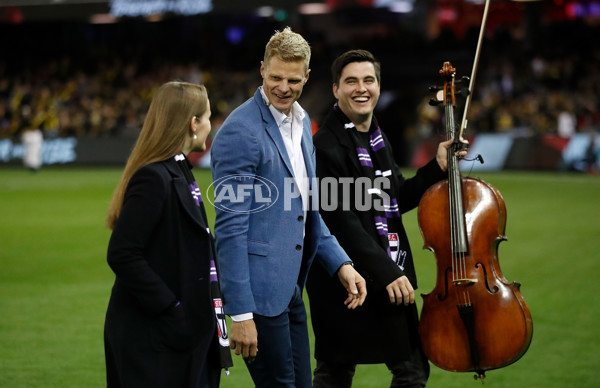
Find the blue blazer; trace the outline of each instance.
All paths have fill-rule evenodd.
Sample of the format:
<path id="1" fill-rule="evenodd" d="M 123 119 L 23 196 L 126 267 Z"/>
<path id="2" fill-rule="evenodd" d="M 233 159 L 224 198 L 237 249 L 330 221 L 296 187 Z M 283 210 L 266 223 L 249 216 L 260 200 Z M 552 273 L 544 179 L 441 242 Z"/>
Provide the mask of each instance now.
<path id="1" fill-rule="evenodd" d="M 303 289 L 312 260 L 317 257 L 330 275 L 334 275 L 342 263 L 350 260 L 323 222 L 316 207 L 307 211 L 305 220 L 300 195 L 289 195 L 293 170 L 278 126 L 258 89 L 254 96 L 232 112 L 225 121 L 214 139 L 211 149 L 211 163 L 213 178 L 216 215 L 215 230 L 216 243 L 225 313 L 232 315 L 251 312 L 266 316 L 280 315 L 288 305 L 297 283 Z M 301 143 L 309 179 L 315 178 L 315 153 L 309 116 L 305 114 L 303 125 L 304 129 Z M 318 191 L 311 180 L 311 187 L 315 196 Z"/>

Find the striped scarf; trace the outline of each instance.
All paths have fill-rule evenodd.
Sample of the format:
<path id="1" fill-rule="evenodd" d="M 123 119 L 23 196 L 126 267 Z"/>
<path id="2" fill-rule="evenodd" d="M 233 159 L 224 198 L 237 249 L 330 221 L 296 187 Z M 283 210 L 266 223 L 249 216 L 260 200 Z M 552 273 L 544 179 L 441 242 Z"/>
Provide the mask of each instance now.
<path id="1" fill-rule="evenodd" d="M 369 178 L 372 183 L 378 178 L 390 177 L 393 173 L 394 160 L 386 146 L 381 130 L 374 115 L 368 133 L 368 148 L 365 148 L 365 137 L 357 131 L 354 124 L 339 108 L 337 103 L 334 107 L 334 111 L 346 130 L 355 147 L 362 172 L 362 176 Z M 373 219 L 379 238 L 379 243 L 387 252 L 389 257 L 395 261 L 400 268 L 404 270 L 404 260 L 407 254 L 399 254 L 395 248 L 393 253 L 390 244 L 399 249 L 398 230 L 395 225 L 401 222 L 401 214 L 397 200 L 398 196 L 398 190 L 393 179 L 389 179 L 389 187 L 383 189 L 386 195 L 381 196 L 381 190 L 373 186 L 368 192 L 369 196 L 365 202 L 370 201 L 370 211 L 373 215 Z M 380 200 L 383 205 L 383 209 L 375 206 L 374 200 Z"/>
<path id="2" fill-rule="evenodd" d="M 210 290 L 216 317 L 219 351 L 220 368 L 225 368 L 227 376 L 229 374 L 228 367 L 233 366 L 229 345 L 230 345 L 228 337 L 225 315 L 223 308 L 222 297 L 219 282 L 217 267 L 214 259 L 210 259 Z M 185 177 L 192 196 L 196 204 L 205 223 L 207 223 L 207 218 L 201 193 L 197 183 L 191 171 L 192 165 L 184 154 L 177 154 L 174 158 L 183 173 Z"/>

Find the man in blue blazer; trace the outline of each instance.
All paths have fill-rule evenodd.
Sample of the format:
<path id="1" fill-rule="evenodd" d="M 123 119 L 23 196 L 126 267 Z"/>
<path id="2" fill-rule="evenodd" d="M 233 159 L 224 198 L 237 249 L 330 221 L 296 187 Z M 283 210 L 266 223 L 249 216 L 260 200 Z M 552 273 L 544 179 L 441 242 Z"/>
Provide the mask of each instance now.
<path id="1" fill-rule="evenodd" d="M 309 115 L 297 103 L 309 75 L 310 47 L 303 37 L 287 28 L 283 31 L 275 33 L 267 44 L 260 70 L 263 80 L 255 95 L 231 113 L 222 126 L 211 147 L 211 158 L 216 216 L 215 233 L 225 311 L 232 319 L 230 342 L 237 355 L 242 354 L 256 387 L 311 387 L 312 380 L 306 310 L 302 299 L 302 292 L 311 263 L 316 256 L 330 276 L 337 275 L 348 296 L 342 303 L 353 309 L 361 305 L 366 297 L 365 280 L 353 269 L 352 262 L 322 221 L 316 205 L 315 156 Z"/>

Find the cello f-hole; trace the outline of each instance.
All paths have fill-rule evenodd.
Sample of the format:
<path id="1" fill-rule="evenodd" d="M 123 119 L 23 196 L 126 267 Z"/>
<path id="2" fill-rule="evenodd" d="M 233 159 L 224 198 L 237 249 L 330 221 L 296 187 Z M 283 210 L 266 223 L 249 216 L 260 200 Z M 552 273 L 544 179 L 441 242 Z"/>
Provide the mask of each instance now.
<path id="1" fill-rule="evenodd" d="M 490 284 L 488 280 L 488 277 L 486 268 L 484 264 L 480 262 L 479 262 L 475 265 L 475 269 L 481 267 L 484 276 L 486 289 L 487 289 L 490 294 L 495 294 L 499 291 L 499 287 L 495 285 L 492 289 L 490 286 Z"/>

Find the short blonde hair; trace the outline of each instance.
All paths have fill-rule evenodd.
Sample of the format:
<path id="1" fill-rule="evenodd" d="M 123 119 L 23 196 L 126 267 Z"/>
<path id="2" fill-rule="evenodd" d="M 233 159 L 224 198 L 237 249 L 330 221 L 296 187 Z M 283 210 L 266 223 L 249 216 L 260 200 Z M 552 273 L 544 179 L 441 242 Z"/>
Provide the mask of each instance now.
<path id="1" fill-rule="evenodd" d="M 307 41 L 299 34 L 292 31 L 290 27 L 286 27 L 282 32 L 276 31 L 274 35 L 271 37 L 266 46 L 264 56 L 264 63 L 267 64 L 269 59 L 276 56 L 283 61 L 288 62 L 304 61 L 305 67 L 305 72 L 308 71 L 311 54 L 311 50 Z"/>

